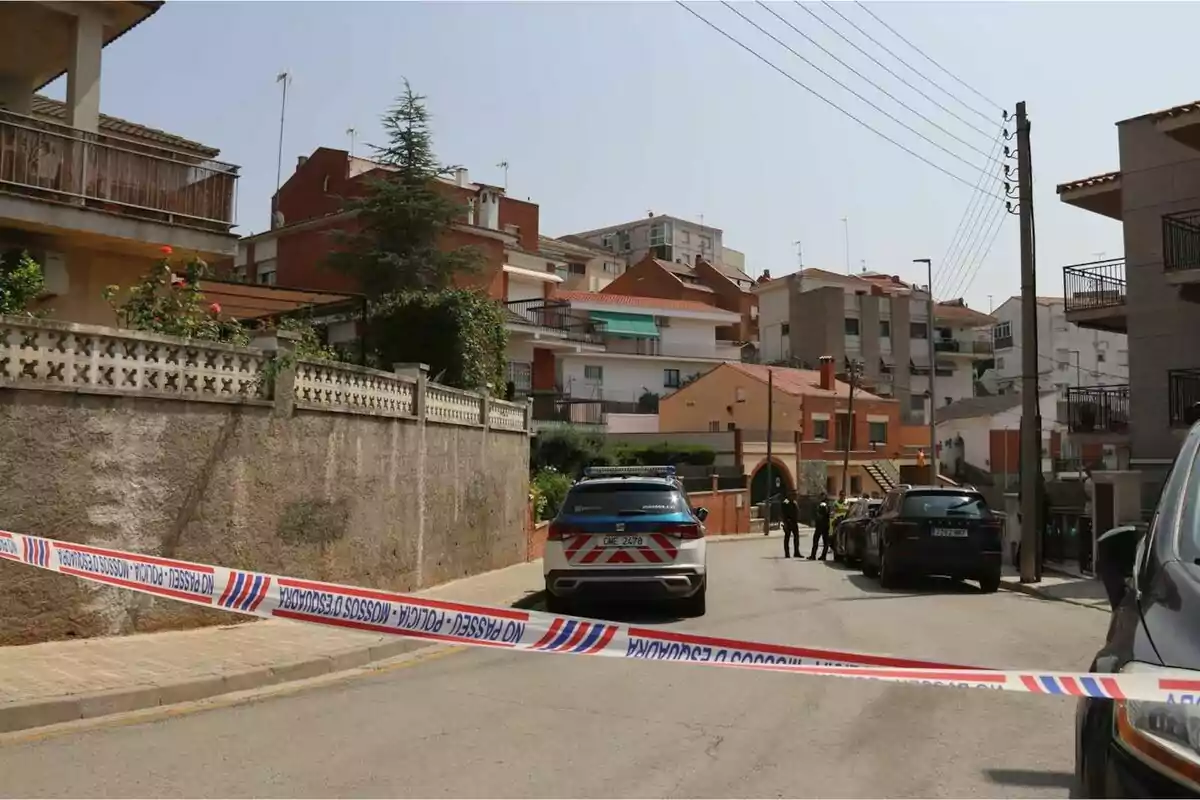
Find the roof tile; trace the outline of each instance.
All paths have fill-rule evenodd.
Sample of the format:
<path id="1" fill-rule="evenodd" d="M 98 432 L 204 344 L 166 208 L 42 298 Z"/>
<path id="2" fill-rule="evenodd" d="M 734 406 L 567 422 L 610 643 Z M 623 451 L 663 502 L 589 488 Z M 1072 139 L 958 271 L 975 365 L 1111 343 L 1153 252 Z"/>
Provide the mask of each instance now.
<path id="1" fill-rule="evenodd" d="M 768 367 L 764 365 L 739 362 L 729 362 L 723 365 L 766 383 L 770 377 L 774 390 L 795 396 L 849 397 L 849 384 L 835 380 L 834 389 L 828 390 L 820 388 L 820 372 L 816 370 L 809 370 L 779 367 Z M 881 401 L 884 399 L 858 388 L 855 392 L 855 398 Z"/>
<path id="2" fill-rule="evenodd" d="M 560 290 L 555 293 L 554 298 L 571 301 L 643 308 L 658 308 L 711 313 L 725 311 L 712 305 L 693 301 L 627 295 L 612 293 L 598 293 L 568 290 Z"/>
<path id="3" fill-rule="evenodd" d="M 197 153 L 209 158 L 214 158 L 220 154 L 219 150 L 187 139 L 180 136 L 115 117 L 100 114 L 99 127 L 101 132 Z M 40 95 L 34 95 L 32 99 L 32 116 L 44 117 L 64 125 L 67 119 L 65 103 Z"/>

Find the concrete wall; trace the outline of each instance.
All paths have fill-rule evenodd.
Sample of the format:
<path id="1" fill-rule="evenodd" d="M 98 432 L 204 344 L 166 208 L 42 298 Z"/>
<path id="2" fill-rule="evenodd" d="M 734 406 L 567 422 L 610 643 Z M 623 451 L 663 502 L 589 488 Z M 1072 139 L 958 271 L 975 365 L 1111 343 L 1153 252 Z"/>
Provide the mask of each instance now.
<path id="1" fill-rule="evenodd" d="M 528 434 L 469 419 L 445 425 L 363 403 L 357 410 L 318 409 L 300 392 L 311 378 L 296 379 L 296 408 L 288 408 L 284 391 L 273 400 L 123 396 L 119 388 L 42 387 L 0 370 L 0 527 L 12 531 L 178 559 L 393 590 L 408 591 L 523 561 L 527 558 Z M 227 623 L 243 618 L 95 584 L 13 563 L 0 563 L 0 645 Z M 432 415 L 446 407 L 431 385 L 416 405 Z M 375 381 L 374 392 L 383 397 L 386 374 L 357 370 Z M 492 415 L 520 410 L 492 400 Z M 0 335 L 0 363 L 14 339 Z M 333 387 L 335 378 L 325 373 L 322 385 Z M 292 377 L 284 369 L 275 386 Z M 1 335 L 11 318 L 0 318 Z"/>

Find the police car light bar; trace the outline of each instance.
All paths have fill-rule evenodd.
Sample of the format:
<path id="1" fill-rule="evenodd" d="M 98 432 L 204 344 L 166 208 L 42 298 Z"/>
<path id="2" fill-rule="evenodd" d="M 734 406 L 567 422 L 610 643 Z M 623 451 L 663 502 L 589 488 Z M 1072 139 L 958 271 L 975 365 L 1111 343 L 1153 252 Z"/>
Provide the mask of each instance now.
<path id="1" fill-rule="evenodd" d="M 587 467 L 584 474 L 587 478 L 632 476 L 653 477 L 675 477 L 676 473 L 675 467 L 670 465 L 662 466 L 623 466 L 601 467 Z"/>

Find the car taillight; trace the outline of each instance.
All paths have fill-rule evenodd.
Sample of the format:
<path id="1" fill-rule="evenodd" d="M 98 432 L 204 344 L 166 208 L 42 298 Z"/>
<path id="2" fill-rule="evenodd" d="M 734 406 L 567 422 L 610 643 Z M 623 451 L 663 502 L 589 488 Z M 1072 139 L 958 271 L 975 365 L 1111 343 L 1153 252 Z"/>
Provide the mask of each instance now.
<path id="1" fill-rule="evenodd" d="M 549 526 L 547 536 L 547 541 L 562 541 L 568 536 L 581 532 L 577 526 L 561 523 L 556 521 L 552 521 Z"/>
<path id="2" fill-rule="evenodd" d="M 691 523 L 666 524 L 660 528 L 659 532 L 670 536 L 682 539 L 697 539 L 703 537 L 703 529 L 700 525 Z"/>

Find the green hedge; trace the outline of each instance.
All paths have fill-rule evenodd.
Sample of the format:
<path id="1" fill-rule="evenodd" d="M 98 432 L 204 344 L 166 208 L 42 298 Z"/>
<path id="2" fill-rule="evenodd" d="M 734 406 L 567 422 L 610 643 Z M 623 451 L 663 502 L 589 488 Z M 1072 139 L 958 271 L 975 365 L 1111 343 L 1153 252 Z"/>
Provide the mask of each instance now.
<path id="1" fill-rule="evenodd" d="M 608 443 L 603 436 L 582 432 L 572 427 L 541 433 L 531 442 L 530 473 L 536 474 L 545 469 L 552 468 L 563 474 L 578 476 L 589 466 L 689 465 L 694 466 L 713 466 L 716 452 L 708 446 L 669 443 L 635 444 L 624 442 Z"/>
<path id="2" fill-rule="evenodd" d="M 380 369 L 390 370 L 395 363 L 416 362 L 429 364 L 431 379 L 443 384 L 467 390 L 489 389 L 496 396 L 503 395 L 505 372 L 505 350 L 507 343 L 504 312 L 500 304 L 478 292 L 465 290 L 450 290 L 437 292 L 405 292 L 390 296 L 377 303 L 371 310 L 368 340 Z"/>

